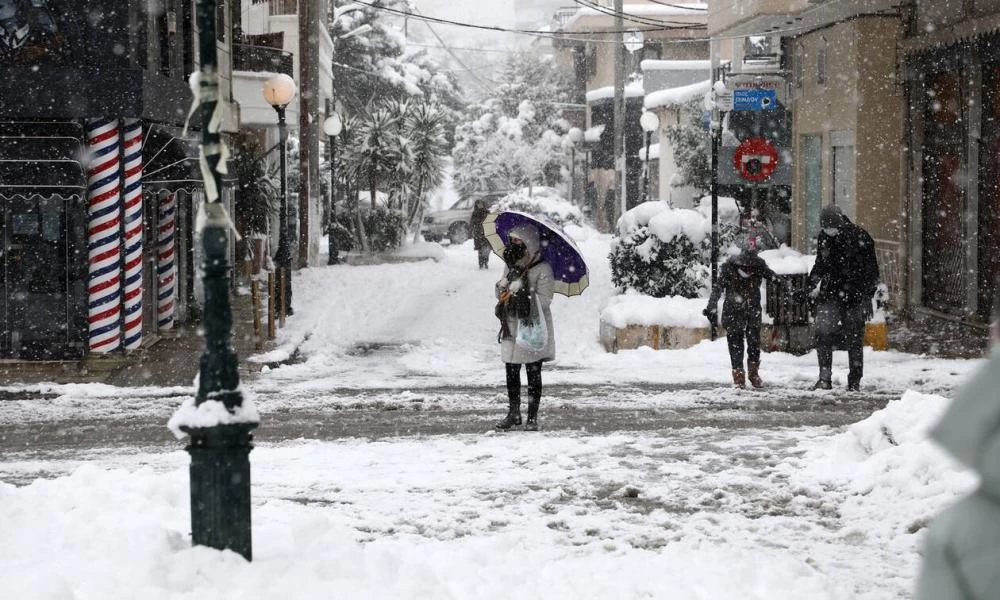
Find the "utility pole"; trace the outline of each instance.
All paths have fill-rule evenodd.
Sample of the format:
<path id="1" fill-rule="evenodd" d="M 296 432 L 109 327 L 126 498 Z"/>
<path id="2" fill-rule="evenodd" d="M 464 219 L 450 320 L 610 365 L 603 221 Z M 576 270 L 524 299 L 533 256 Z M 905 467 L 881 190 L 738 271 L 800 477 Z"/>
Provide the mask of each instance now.
<path id="1" fill-rule="evenodd" d="M 299 87 L 300 91 L 299 160 L 300 179 L 299 184 L 298 231 L 298 268 L 308 267 L 310 244 L 310 211 L 313 199 L 318 199 L 319 191 L 318 129 L 321 125 L 319 109 L 319 13 L 318 0 L 300 0 L 298 4 L 299 32 Z"/>
<path id="2" fill-rule="evenodd" d="M 615 0 L 614 5 L 615 16 L 614 51 L 614 143 L 615 192 L 616 204 L 619 208 L 620 214 L 624 214 L 626 210 L 627 197 L 625 191 L 626 172 L 624 145 L 625 107 L 625 85 L 626 73 L 624 39 L 623 0 Z M 613 225 L 616 215 L 609 215 L 609 220 Z"/>

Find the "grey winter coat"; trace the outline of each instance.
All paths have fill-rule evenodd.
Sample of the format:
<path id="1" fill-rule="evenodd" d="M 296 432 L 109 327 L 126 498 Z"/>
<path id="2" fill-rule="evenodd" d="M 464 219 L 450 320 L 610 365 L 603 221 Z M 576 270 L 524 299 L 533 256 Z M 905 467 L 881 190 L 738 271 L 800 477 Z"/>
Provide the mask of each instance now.
<path id="1" fill-rule="evenodd" d="M 1000 351 L 996 351 L 992 359 L 960 393 L 932 432 L 932 437 L 964 464 L 972 468 L 981 476 L 981 486 L 976 492 L 936 517 L 927 534 L 924 561 L 918 588 L 918 600 L 992 600 L 1000 598 L 1000 401 Z"/>
<path id="2" fill-rule="evenodd" d="M 545 345 L 537 350 L 516 342 L 520 320 L 513 314 L 508 315 L 506 320 L 510 333 L 510 337 L 500 340 L 501 360 L 506 363 L 517 364 L 528 364 L 541 361 L 549 361 L 555 359 L 555 341 L 553 321 L 550 308 L 554 293 L 554 276 L 551 266 L 544 262 L 538 262 L 527 271 L 528 292 L 531 302 L 531 318 L 539 316 L 544 319 L 547 331 L 547 339 Z M 530 232 L 522 232 L 518 237 L 524 241 L 527 247 L 527 255 L 523 261 L 528 264 L 534 263 L 537 259 L 540 247 L 537 235 Z M 505 267 L 504 276 L 496 283 L 495 294 L 498 299 L 503 292 L 507 291 L 510 284 L 507 280 L 509 268 Z"/>

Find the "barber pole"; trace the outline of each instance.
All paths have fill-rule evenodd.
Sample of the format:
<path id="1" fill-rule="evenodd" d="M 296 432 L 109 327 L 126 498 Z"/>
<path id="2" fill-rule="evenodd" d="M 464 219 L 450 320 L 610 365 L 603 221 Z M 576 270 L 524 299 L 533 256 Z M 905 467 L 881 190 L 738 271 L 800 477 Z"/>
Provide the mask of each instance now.
<path id="1" fill-rule="evenodd" d="M 87 136 L 90 164 L 88 171 L 88 257 L 89 265 L 88 292 L 89 352 L 101 354 L 111 352 L 121 347 L 121 219 L 120 150 L 118 120 L 98 119 L 87 123 Z"/>
<path id="2" fill-rule="evenodd" d="M 157 308 L 158 320 L 158 328 L 162 331 L 171 330 L 174 326 L 176 310 L 176 274 L 175 249 L 176 227 L 176 198 L 173 193 L 161 192 L 159 203 L 159 221 L 157 267 L 158 287 L 158 304 Z"/>
<path id="3" fill-rule="evenodd" d="M 124 344 L 126 350 L 135 350 L 141 346 L 143 334 L 143 289 L 143 180 L 143 146 L 142 121 L 137 119 L 127 119 L 123 129 L 124 183 L 124 239 L 125 253 L 124 276 Z"/>

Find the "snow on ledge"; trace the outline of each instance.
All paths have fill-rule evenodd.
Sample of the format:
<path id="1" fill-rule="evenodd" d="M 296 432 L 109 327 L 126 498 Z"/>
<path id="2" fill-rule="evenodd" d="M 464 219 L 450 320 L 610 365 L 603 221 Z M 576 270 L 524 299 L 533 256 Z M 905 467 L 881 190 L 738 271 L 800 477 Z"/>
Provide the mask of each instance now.
<path id="1" fill-rule="evenodd" d="M 658 60 L 648 59 L 641 61 L 640 66 L 643 71 L 676 71 L 699 70 L 707 73 L 711 72 L 711 60 Z"/>
<path id="2" fill-rule="evenodd" d="M 601 124 L 590 128 L 585 131 L 584 136 L 585 141 L 593 143 L 599 142 L 602 135 L 606 128 L 607 125 Z"/>
<path id="3" fill-rule="evenodd" d="M 236 408 L 231 412 L 227 410 L 222 402 L 217 400 L 207 400 L 199 406 L 195 406 L 195 398 L 191 397 L 187 398 L 168 421 L 168 427 L 178 440 L 182 439 L 188 435 L 181 428 L 202 428 L 222 425 L 260 423 L 259 414 L 253 401 L 249 394 L 243 390 L 243 401 L 241 406 Z"/>
<path id="4" fill-rule="evenodd" d="M 640 150 L 640 160 L 644 162 L 651 160 L 658 160 L 660 157 L 660 144 L 659 143 L 655 144 L 650 144 L 648 151 L 649 156 L 647 157 L 646 147 Z"/>
<path id="5" fill-rule="evenodd" d="M 760 256 L 775 273 L 779 275 L 809 274 L 816 260 L 816 255 L 805 255 L 783 244 L 780 248 L 772 250 L 767 250 L 760 252 Z"/>
<path id="6" fill-rule="evenodd" d="M 585 101 L 589 104 L 614 98 L 614 86 L 599 88 L 587 92 Z M 628 98 L 634 98 L 644 96 L 644 91 L 643 82 L 640 80 L 628 84 L 625 89 L 625 96 Z"/>
<path id="7" fill-rule="evenodd" d="M 704 96 L 712 89 L 712 83 L 710 79 L 693 84 L 652 92 L 646 95 L 644 105 L 646 109 L 653 109 L 663 107 L 679 105 Z"/>

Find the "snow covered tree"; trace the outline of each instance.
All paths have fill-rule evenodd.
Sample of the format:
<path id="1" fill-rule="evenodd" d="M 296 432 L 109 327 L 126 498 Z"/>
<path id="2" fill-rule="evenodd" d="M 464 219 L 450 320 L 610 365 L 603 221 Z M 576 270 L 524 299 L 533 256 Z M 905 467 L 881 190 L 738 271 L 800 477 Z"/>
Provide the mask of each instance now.
<path id="1" fill-rule="evenodd" d="M 703 100 L 701 98 L 690 101 L 681 107 L 681 124 L 667 127 L 666 136 L 674 152 L 674 159 L 687 185 L 695 187 L 702 193 L 710 191 L 711 179 L 710 147 L 711 141 L 709 133 L 705 131 L 703 124 Z"/>
<path id="2" fill-rule="evenodd" d="M 560 184 L 567 157 L 561 150 L 562 138 L 571 126 L 563 117 L 561 104 L 571 101 L 569 78 L 550 59 L 527 53 L 516 53 L 509 58 L 503 70 L 503 84 L 499 85 L 494 95 L 468 108 L 455 134 L 454 160 L 456 185 L 461 193 L 471 193 L 480 190 L 510 189 L 536 184 L 555 185 Z"/>

